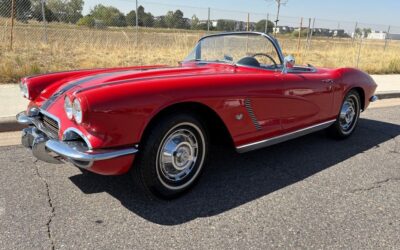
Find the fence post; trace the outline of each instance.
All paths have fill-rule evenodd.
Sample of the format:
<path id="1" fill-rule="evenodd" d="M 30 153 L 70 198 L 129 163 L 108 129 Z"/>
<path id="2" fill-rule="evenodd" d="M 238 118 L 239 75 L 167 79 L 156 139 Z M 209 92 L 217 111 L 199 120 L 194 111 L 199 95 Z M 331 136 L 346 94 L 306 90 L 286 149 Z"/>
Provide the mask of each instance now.
<path id="1" fill-rule="evenodd" d="M 358 26 L 358 21 L 357 23 L 356 21 L 355 26 L 352 39 L 352 43 L 354 43 L 356 37 L 356 33 Z"/>
<path id="2" fill-rule="evenodd" d="M 267 34 L 268 32 L 268 25 L 269 17 L 269 13 L 267 13 L 267 16 L 265 26 L 265 32 L 263 33 Z"/>
<path id="3" fill-rule="evenodd" d="M 250 13 L 248 13 L 247 18 L 247 29 L 245 30 L 249 31 L 249 27 L 250 17 Z"/>
<path id="4" fill-rule="evenodd" d="M 305 55 L 307 54 L 308 46 L 310 37 L 311 29 L 310 31 L 311 25 L 311 18 L 309 18 L 308 21 L 308 25 L 306 39 L 306 43 L 304 47 L 305 51 Z"/>
<path id="5" fill-rule="evenodd" d="M 210 7 L 208 7 L 208 11 L 207 26 L 207 32 L 211 31 L 210 30 L 210 21 L 211 23 L 210 18 Z"/>
<path id="6" fill-rule="evenodd" d="M 47 23 L 45 11 L 45 0 L 42 0 L 41 3 L 41 7 L 42 17 L 44 33 L 44 42 L 46 43 L 48 42 L 47 35 Z"/>
<path id="7" fill-rule="evenodd" d="M 365 38 L 361 37 L 360 42 L 358 53 L 356 67 L 357 69 L 359 65 L 360 57 L 361 49 L 363 41 L 363 39 Z"/>
<path id="8" fill-rule="evenodd" d="M 298 39 L 297 52 L 299 55 L 300 46 L 300 42 L 302 27 L 303 18 L 302 16 L 300 20 L 299 32 Z"/>
<path id="9" fill-rule="evenodd" d="M 312 28 L 311 28 L 309 40 L 307 45 L 307 49 L 308 51 L 311 47 L 311 42 L 315 26 L 315 16 L 313 19 Z"/>
<path id="10" fill-rule="evenodd" d="M 385 39 L 384 52 L 386 50 L 388 41 L 390 38 L 390 25 L 389 25 L 386 35 Z"/>
<path id="11" fill-rule="evenodd" d="M 15 0 L 12 0 L 11 7 L 11 16 L 10 14 L 11 19 L 11 23 L 10 36 L 10 50 L 14 49 L 13 48 L 13 42 L 14 30 L 14 26 L 15 10 Z"/>
<path id="12" fill-rule="evenodd" d="M 139 32 L 138 27 L 139 27 L 138 24 L 139 19 L 138 14 L 138 0 L 135 1 L 136 16 L 135 20 L 136 24 L 135 26 L 136 32 L 136 37 L 135 44 L 137 48 L 138 45 L 138 38 L 139 34 L 138 30 Z"/>
<path id="13" fill-rule="evenodd" d="M 306 45 L 308 45 L 310 32 L 311 24 L 311 18 L 309 18 L 308 21 L 308 26 L 306 40 Z"/>

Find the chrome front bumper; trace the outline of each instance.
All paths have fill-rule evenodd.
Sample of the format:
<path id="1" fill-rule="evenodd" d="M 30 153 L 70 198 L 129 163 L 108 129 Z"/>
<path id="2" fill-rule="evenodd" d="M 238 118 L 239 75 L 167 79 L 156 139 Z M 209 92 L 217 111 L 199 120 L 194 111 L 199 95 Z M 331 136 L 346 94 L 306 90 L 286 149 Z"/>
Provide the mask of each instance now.
<path id="1" fill-rule="evenodd" d="M 22 130 L 22 144 L 26 147 L 31 149 L 34 156 L 38 159 L 49 163 L 58 164 L 67 161 L 78 167 L 87 169 L 91 167 L 94 162 L 104 160 L 112 159 L 118 157 L 137 153 L 139 151 L 134 147 L 130 148 L 116 149 L 117 150 L 109 149 L 105 150 L 101 149 L 97 150 L 89 149 L 88 145 L 82 140 L 68 140 L 62 141 L 55 138 L 51 131 L 48 131 L 39 118 L 39 111 L 35 111 L 28 114 L 22 112 L 17 115 L 17 120 L 20 124 L 29 125 L 29 127 Z"/>

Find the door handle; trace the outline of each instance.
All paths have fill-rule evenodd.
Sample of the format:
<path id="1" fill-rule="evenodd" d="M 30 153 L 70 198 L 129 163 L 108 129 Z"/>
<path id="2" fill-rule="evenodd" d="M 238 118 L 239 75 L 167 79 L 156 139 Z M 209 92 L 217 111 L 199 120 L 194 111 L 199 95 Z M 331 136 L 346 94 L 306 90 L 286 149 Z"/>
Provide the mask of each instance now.
<path id="1" fill-rule="evenodd" d="M 321 81 L 324 83 L 333 84 L 334 82 L 334 80 L 332 79 L 325 79 Z"/>

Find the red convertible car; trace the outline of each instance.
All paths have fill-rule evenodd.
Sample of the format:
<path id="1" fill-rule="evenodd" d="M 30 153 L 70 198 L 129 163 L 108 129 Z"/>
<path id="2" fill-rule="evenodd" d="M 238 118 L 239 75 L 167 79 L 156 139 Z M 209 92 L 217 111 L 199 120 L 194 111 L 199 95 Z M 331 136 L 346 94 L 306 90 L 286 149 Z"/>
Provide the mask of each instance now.
<path id="1" fill-rule="evenodd" d="M 31 101 L 27 110 L 17 115 L 17 121 L 30 126 L 23 130 L 22 144 L 31 149 L 35 157 L 49 163 L 69 162 L 82 169 L 105 175 L 117 175 L 131 172 L 135 183 L 148 192 L 162 198 L 173 198 L 192 187 L 199 177 L 206 163 L 210 141 L 226 133 L 239 154 L 261 148 L 324 129 L 337 138 L 346 138 L 354 132 L 361 111 L 365 110 L 369 104 L 377 99 L 374 93 L 377 86 L 369 75 L 359 70 L 351 68 L 330 69 L 296 65 L 293 56 L 284 57 L 276 39 L 264 33 L 250 32 L 234 32 L 210 35 L 201 38 L 188 57 L 175 67 L 155 65 L 150 66 L 81 70 L 52 73 L 23 78 L 20 85 L 23 95 Z"/>

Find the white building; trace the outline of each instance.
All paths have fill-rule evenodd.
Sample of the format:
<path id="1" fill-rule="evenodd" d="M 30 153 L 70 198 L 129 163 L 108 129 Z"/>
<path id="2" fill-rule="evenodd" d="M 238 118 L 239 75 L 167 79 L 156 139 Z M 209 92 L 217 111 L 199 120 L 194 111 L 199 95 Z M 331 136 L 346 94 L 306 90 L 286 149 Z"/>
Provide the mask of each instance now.
<path id="1" fill-rule="evenodd" d="M 373 30 L 372 32 L 368 34 L 367 39 L 372 39 L 385 40 L 387 36 L 387 33 L 384 31 L 377 31 Z"/>

